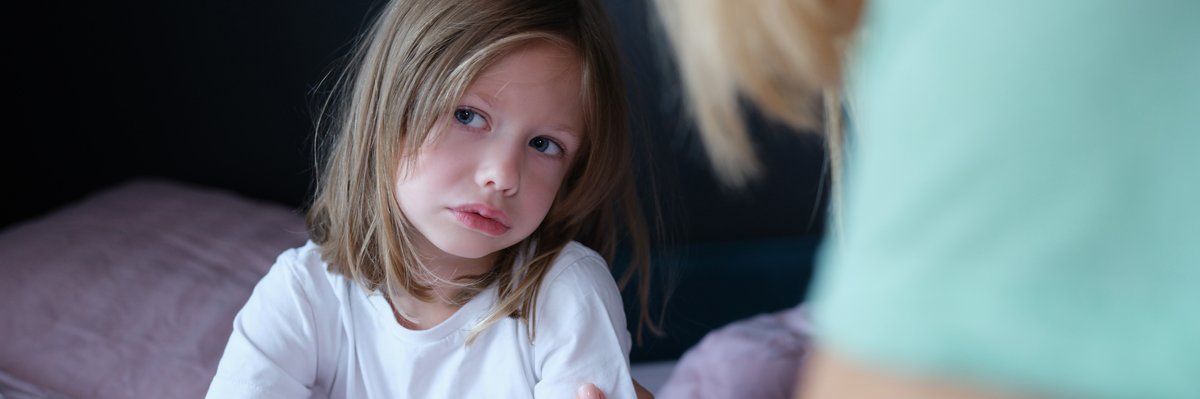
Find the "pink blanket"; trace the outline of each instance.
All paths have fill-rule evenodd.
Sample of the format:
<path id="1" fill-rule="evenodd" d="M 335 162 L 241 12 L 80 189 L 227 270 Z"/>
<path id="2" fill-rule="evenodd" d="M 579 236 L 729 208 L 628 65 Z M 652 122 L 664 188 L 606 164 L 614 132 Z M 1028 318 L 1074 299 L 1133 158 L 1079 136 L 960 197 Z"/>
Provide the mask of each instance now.
<path id="1" fill-rule="evenodd" d="M 784 399 L 792 397 L 798 374 L 807 353 L 810 328 L 803 306 L 736 322 L 710 333 L 698 344 L 686 352 L 677 365 L 673 373 L 658 395 L 657 399 L 731 399 L 735 398 Z"/>
<path id="2" fill-rule="evenodd" d="M 0 232 L 0 397 L 145 398 L 198 398 L 204 395 L 231 330 L 232 318 L 280 251 L 302 244 L 306 238 L 302 218 L 282 206 L 244 199 L 229 193 L 161 181 L 135 181 L 110 189 L 50 215 Z"/>

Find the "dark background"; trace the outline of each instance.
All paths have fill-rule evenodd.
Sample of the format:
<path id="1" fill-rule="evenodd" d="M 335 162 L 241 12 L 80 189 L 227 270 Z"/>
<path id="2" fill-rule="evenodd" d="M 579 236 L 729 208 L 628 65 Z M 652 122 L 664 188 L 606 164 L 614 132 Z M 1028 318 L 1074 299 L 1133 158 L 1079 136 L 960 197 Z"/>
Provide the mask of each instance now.
<path id="1" fill-rule="evenodd" d="M 29 18 L 31 29 L 10 35 L 11 57 L 9 122 L 4 145 L 4 192 L 0 228 L 42 215 L 96 191 L 134 177 L 158 177 L 229 190 L 251 198 L 281 203 L 302 213 L 314 173 L 314 114 L 327 95 L 321 79 L 334 72 L 381 2 L 360 0 L 292 1 L 127 1 L 37 5 L 8 19 Z M 744 191 L 725 190 L 713 177 L 681 105 L 674 71 L 646 3 L 629 0 L 607 0 L 627 63 L 635 132 L 643 140 L 643 185 L 654 184 L 671 242 L 658 252 L 659 268 L 655 282 L 656 304 L 670 291 L 664 337 L 650 337 L 632 353 L 634 361 L 674 358 L 710 330 L 733 320 L 794 305 L 803 297 L 815 248 L 824 230 L 823 147 L 815 134 L 792 134 L 752 116 L 751 121 L 768 173 Z"/>

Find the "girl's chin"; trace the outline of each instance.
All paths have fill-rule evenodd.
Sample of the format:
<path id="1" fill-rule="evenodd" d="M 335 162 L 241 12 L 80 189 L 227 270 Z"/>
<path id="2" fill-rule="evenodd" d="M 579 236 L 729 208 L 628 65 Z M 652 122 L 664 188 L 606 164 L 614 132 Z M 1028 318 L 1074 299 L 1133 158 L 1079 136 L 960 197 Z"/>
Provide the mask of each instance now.
<path id="1" fill-rule="evenodd" d="M 486 243 L 482 242 L 476 243 L 468 243 L 467 240 L 449 240 L 453 242 L 444 243 L 446 245 L 436 245 L 440 250 L 446 254 L 452 256 L 465 259 L 472 259 L 474 260 L 487 258 L 497 253 L 508 246 L 501 246 L 495 243 Z"/>

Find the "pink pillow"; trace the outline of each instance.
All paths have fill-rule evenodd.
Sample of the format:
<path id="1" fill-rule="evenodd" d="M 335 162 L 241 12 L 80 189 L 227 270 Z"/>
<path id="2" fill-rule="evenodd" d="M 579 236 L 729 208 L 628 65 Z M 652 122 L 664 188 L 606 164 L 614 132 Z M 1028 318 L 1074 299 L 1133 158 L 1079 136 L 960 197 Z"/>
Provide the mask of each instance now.
<path id="1" fill-rule="evenodd" d="M 82 398 L 196 398 L 204 395 L 230 333 L 234 316 L 280 251 L 304 244 L 306 236 L 302 218 L 284 206 L 245 199 L 231 193 L 162 181 L 139 181 L 123 184 L 44 217 L 0 232 L 0 260 L 3 264 L 0 293 L 0 394 L 16 397 L 42 391 Z"/>
<path id="2" fill-rule="evenodd" d="M 696 346 L 688 350 L 680 360 L 671 376 L 656 397 L 660 399 L 759 398 L 791 398 L 799 371 L 807 352 L 810 327 L 802 306 L 735 322 L 710 333 Z"/>

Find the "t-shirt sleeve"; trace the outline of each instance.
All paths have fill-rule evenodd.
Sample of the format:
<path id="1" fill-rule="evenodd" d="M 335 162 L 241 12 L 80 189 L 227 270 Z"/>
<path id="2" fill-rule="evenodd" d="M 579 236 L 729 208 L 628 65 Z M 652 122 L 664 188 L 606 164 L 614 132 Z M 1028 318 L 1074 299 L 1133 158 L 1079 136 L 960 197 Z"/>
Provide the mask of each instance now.
<path id="1" fill-rule="evenodd" d="M 585 256 L 561 267 L 561 272 L 552 271 L 539 294 L 536 333 L 533 348 L 538 380 L 534 388 L 535 398 L 574 398 L 578 389 L 586 383 L 593 383 L 612 399 L 632 399 L 636 396 L 633 388 L 628 357 L 631 345 L 619 291 L 603 259 L 592 252 Z"/>
<path id="2" fill-rule="evenodd" d="M 297 277 L 298 266 L 293 262 L 295 249 L 282 254 L 255 288 L 251 296 L 235 318 L 231 335 L 206 398 L 308 398 L 315 378 L 317 360 L 315 343 L 313 309 L 303 285 Z"/>
<path id="3" fill-rule="evenodd" d="M 1200 310 L 1200 176 L 1200 45 L 1199 2 L 1180 2 L 1152 7 L 1131 2 L 935 2 L 921 5 L 898 1 L 872 3 L 855 83 L 857 104 L 844 207 L 843 239 L 826 241 L 812 299 L 818 339 L 842 354 L 862 362 L 1066 397 L 1200 397 Z"/>

